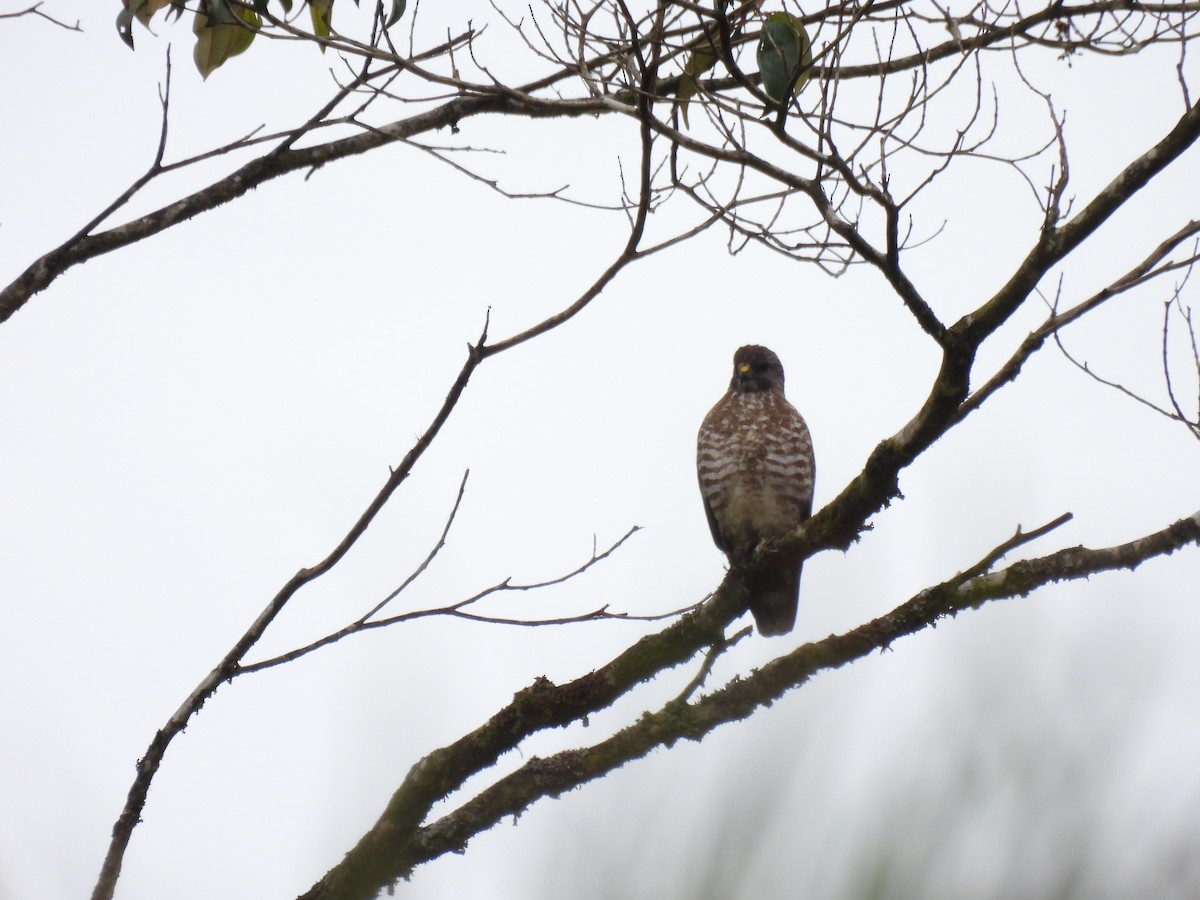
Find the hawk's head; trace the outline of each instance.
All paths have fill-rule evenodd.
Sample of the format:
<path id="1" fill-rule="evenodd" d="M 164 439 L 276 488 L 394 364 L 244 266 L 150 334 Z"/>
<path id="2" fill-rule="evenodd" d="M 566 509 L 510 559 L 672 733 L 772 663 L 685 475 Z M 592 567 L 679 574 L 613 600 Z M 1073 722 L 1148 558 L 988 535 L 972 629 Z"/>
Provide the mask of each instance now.
<path id="1" fill-rule="evenodd" d="M 734 371 L 730 386 L 731 391 L 742 394 L 759 392 L 776 389 L 782 392 L 784 388 L 784 372 L 779 359 L 773 351 L 760 345 L 748 345 L 737 349 L 734 358 Z"/>

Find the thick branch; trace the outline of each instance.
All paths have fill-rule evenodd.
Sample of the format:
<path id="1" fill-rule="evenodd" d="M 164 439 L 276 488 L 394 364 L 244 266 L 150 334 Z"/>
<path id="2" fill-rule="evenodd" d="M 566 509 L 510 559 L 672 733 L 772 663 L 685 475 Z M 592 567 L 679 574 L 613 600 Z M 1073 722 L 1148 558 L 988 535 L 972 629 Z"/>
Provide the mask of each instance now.
<path id="1" fill-rule="evenodd" d="M 540 799 L 561 794 L 680 739 L 700 740 L 719 725 L 745 718 L 825 670 L 834 669 L 892 645 L 898 639 L 927 628 L 941 618 L 981 606 L 987 601 L 1021 596 L 1048 584 L 1121 568 L 1134 568 L 1146 560 L 1200 542 L 1200 511 L 1156 533 L 1119 546 L 1096 550 L 1079 547 L 1016 563 L 996 573 L 958 576 L 925 590 L 887 614 L 846 633 L 805 645 L 691 704 L 675 700 L 593 747 L 564 751 L 546 759 L 534 758 L 437 822 L 417 827 L 433 803 L 455 790 L 469 774 L 487 769 L 495 762 L 497 745 L 511 746 L 535 731 L 581 718 L 611 703 L 608 667 L 570 684 L 557 686 L 543 679 L 516 695 L 514 702 L 480 729 L 451 746 L 434 752 L 414 766 L 377 824 L 346 858 L 305 895 L 303 900 L 366 900 L 413 871 L 413 867 L 449 852 L 462 852 L 470 838 Z M 687 633 L 705 614 L 701 613 L 638 643 L 642 648 L 666 635 Z M 1033 534 L 1042 534 L 1062 521 L 1058 520 Z M 1001 546 L 1008 547 L 1025 541 L 1016 539 Z"/>
<path id="2" fill-rule="evenodd" d="M 1117 209 L 1200 137 L 1200 103 L 1188 109 L 1167 137 L 1128 166 L 1087 207 L 1060 229 L 1048 229 L 1008 283 L 976 312 L 961 319 L 948 331 L 940 371 L 921 411 L 892 438 L 880 443 L 870 455 L 862 473 L 831 503 L 808 522 L 798 537 L 779 542 L 781 552 L 795 552 L 804 555 L 819 547 L 848 546 L 870 516 L 899 494 L 898 473 L 962 418 L 961 407 L 968 397 L 971 371 L 979 345 L 1018 308 L 1049 269 L 1101 226 Z"/>
<path id="3" fill-rule="evenodd" d="M 486 769 L 532 733 L 564 725 L 605 708 L 635 686 L 691 658 L 702 649 L 724 640 L 724 627 L 745 610 L 747 599 L 736 579 L 727 578 L 710 602 L 656 634 L 644 637 L 605 666 L 566 684 L 555 685 L 543 678 L 516 694 L 511 703 L 479 728 L 450 745 L 434 751 L 411 769 L 401 787 L 393 796 L 380 820 L 331 872 L 303 896 L 307 900 L 345 900 L 374 897 L 380 889 L 402 877 L 415 862 L 407 862 L 405 848 L 436 802 L 461 787 L 468 777 Z"/>
<path id="4" fill-rule="evenodd" d="M 1058 228 L 1050 223 L 1014 274 L 993 298 L 953 326 L 952 331 L 970 345 L 976 346 L 997 329 L 1023 302 L 1049 269 L 1075 249 L 1109 219 L 1119 208 L 1194 144 L 1200 136 L 1200 101 L 1186 110 L 1169 133 L 1164 138 L 1127 166 L 1078 213 Z"/>
<path id="5" fill-rule="evenodd" d="M 1055 312 L 1039 327 L 1028 335 L 1013 354 L 984 385 L 974 391 L 960 408 L 956 417 L 960 420 L 976 410 L 991 396 L 1005 385 L 1014 381 L 1029 358 L 1042 348 L 1046 341 L 1065 327 L 1110 300 L 1165 273 L 1191 266 L 1195 260 L 1191 257 L 1178 262 L 1164 259 L 1182 242 L 1200 233 L 1200 221 L 1193 220 L 1187 223 L 1169 238 L 1163 241 L 1140 263 L 1125 275 L 1085 300 L 1062 312 Z"/>
<path id="6" fill-rule="evenodd" d="M 454 126 L 463 119 L 484 113 L 497 112 L 535 117 L 553 114 L 562 116 L 607 111 L 607 107 L 597 99 L 557 105 L 552 112 L 544 106 L 528 107 L 502 96 L 459 97 L 430 110 L 350 137 L 299 149 L 291 147 L 294 135 L 280 148 L 250 162 L 224 178 L 188 196 L 137 219 L 99 233 L 78 235 L 38 259 L 0 293 L 0 323 L 6 321 L 36 293 L 42 290 L 71 267 L 111 251 L 133 244 L 239 197 L 269 181 L 295 171 L 316 168 L 333 161 L 367 152 L 389 143 L 409 140 L 420 134 Z"/>

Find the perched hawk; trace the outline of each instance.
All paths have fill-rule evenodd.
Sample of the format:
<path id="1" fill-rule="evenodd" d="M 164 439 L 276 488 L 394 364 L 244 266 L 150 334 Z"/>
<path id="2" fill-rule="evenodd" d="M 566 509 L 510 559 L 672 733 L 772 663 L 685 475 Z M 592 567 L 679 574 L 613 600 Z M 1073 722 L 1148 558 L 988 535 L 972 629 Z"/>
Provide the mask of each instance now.
<path id="1" fill-rule="evenodd" d="M 750 345 L 739 348 L 734 357 L 734 373 L 727 392 L 705 417 L 698 434 L 697 469 L 701 494 L 715 543 L 734 565 L 748 561 L 761 540 L 778 537 L 796 528 L 811 515 L 815 466 L 811 437 L 803 418 L 784 396 L 784 372 L 776 354 L 763 346 Z M 794 627 L 802 563 L 767 561 L 747 585 L 751 596 L 750 607 L 761 635 L 786 634 Z"/>

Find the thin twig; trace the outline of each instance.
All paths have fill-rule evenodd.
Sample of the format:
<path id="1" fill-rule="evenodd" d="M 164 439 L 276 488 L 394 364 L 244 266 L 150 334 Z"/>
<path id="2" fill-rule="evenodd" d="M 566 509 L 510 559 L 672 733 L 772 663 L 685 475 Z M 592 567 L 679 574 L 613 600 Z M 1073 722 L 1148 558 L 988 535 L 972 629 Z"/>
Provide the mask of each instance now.
<path id="1" fill-rule="evenodd" d="M 452 508 L 436 543 L 415 570 L 408 575 L 402 583 L 357 620 L 357 624 L 365 623 L 413 583 L 420 575 L 424 573 L 437 555 L 445 546 L 447 537 L 456 517 L 465 493 L 465 489 L 469 475 L 469 469 L 464 472 Z"/>
<path id="2" fill-rule="evenodd" d="M 41 11 L 42 2 L 38 2 L 32 6 L 20 11 L 5 13 L 0 13 L 0 19 L 16 18 L 28 15 L 34 15 L 66 30 L 82 33 L 83 30 L 80 24 L 80 20 L 77 19 L 74 25 L 70 25 Z"/>
<path id="3" fill-rule="evenodd" d="M 701 666 L 695 676 L 675 698 L 674 702 L 678 704 L 685 704 L 705 682 L 710 674 L 718 658 L 724 653 L 752 633 L 752 628 L 746 626 L 727 639 L 714 643 L 706 652 Z"/>
<path id="4" fill-rule="evenodd" d="M 420 436 L 349 531 L 327 556 L 315 565 L 298 571 L 280 590 L 217 665 L 198 685 L 154 737 L 138 764 L 136 777 L 129 790 L 125 804 L 113 828 L 112 837 L 92 896 L 93 900 L 111 900 L 133 830 L 140 821 L 150 786 L 169 745 L 223 683 L 236 675 L 241 661 L 297 592 L 333 568 L 358 541 L 431 444 L 456 406 L 474 371 L 483 360 L 480 350 L 487 343 L 488 325 L 486 320 L 477 345 L 468 347 L 467 357 L 445 400 L 424 433 Z"/>
<path id="5" fill-rule="evenodd" d="M 1067 310 L 1060 312 L 1054 307 L 1046 321 L 1024 339 L 1017 349 L 1001 367 L 961 405 L 958 415 L 959 421 L 977 409 L 998 390 L 1016 378 L 1029 358 L 1039 351 L 1051 336 L 1057 337 L 1061 330 L 1110 300 L 1165 273 L 1191 266 L 1198 257 L 1195 252 L 1182 260 L 1168 260 L 1168 256 L 1180 243 L 1200 233 L 1200 220 L 1194 220 L 1187 223 L 1153 249 L 1141 262 L 1111 284 Z"/>
<path id="6" fill-rule="evenodd" d="M 1050 522 L 1029 532 L 1023 532 L 1019 526 L 1013 536 L 990 551 L 976 563 L 947 582 L 947 584 L 960 584 L 989 572 L 994 564 L 1013 549 L 1033 541 L 1058 528 L 1072 519 L 1074 514 L 1068 512 L 1061 515 Z"/>
<path id="7" fill-rule="evenodd" d="M 635 615 L 609 612 L 608 605 L 593 611 L 565 617 L 526 619 L 481 615 L 465 612 L 466 608 L 485 598 L 504 592 L 522 592 L 558 585 L 577 577 L 612 555 L 640 528 L 635 526 L 600 554 L 595 553 L 585 562 L 565 574 L 540 582 L 514 585 L 507 579 L 483 589 L 464 599 L 448 605 L 400 613 L 381 619 L 370 618 L 411 583 L 424 568 L 425 563 L 402 585 L 365 615 L 339 630 L 303 646 L 267 659 L 238 666 L 232 677 L 249 674 L 293 661 L 353 635 L 426 618 L 449 617 L 481 622 L 528 627 L 571 624 L 606 619 L 618 619 L 626 621 L 655 621 L 675 617 L 693 608 L 689 607 L 652 615 Z M 440 547 L 430 553 L 426 562 L 432 559 Z"/>

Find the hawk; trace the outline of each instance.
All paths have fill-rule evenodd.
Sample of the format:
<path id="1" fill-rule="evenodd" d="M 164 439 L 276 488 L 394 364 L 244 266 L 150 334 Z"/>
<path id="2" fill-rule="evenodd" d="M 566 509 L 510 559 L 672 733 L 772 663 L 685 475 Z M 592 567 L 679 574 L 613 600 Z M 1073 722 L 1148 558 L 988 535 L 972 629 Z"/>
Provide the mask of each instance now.
<path id="1" fill-rule="evenodd" d="M 698 433 L 697 471 L 701 495 L 714 541 L 734 566 L 750 560 L 759 541 L 779 537 L 795 529 L 811 516 L 815 467 L 811 437 L 805 421 L 784 396 L 784 371 L 776 354 L 764 346 L 748 345 L 736 350 L 730 388 L 705 417 Z M 787 634 L 795 623 L 802 563 L 773 559 L 759 565 L 749 583 L 750 607 L 761 635 Z"/>

